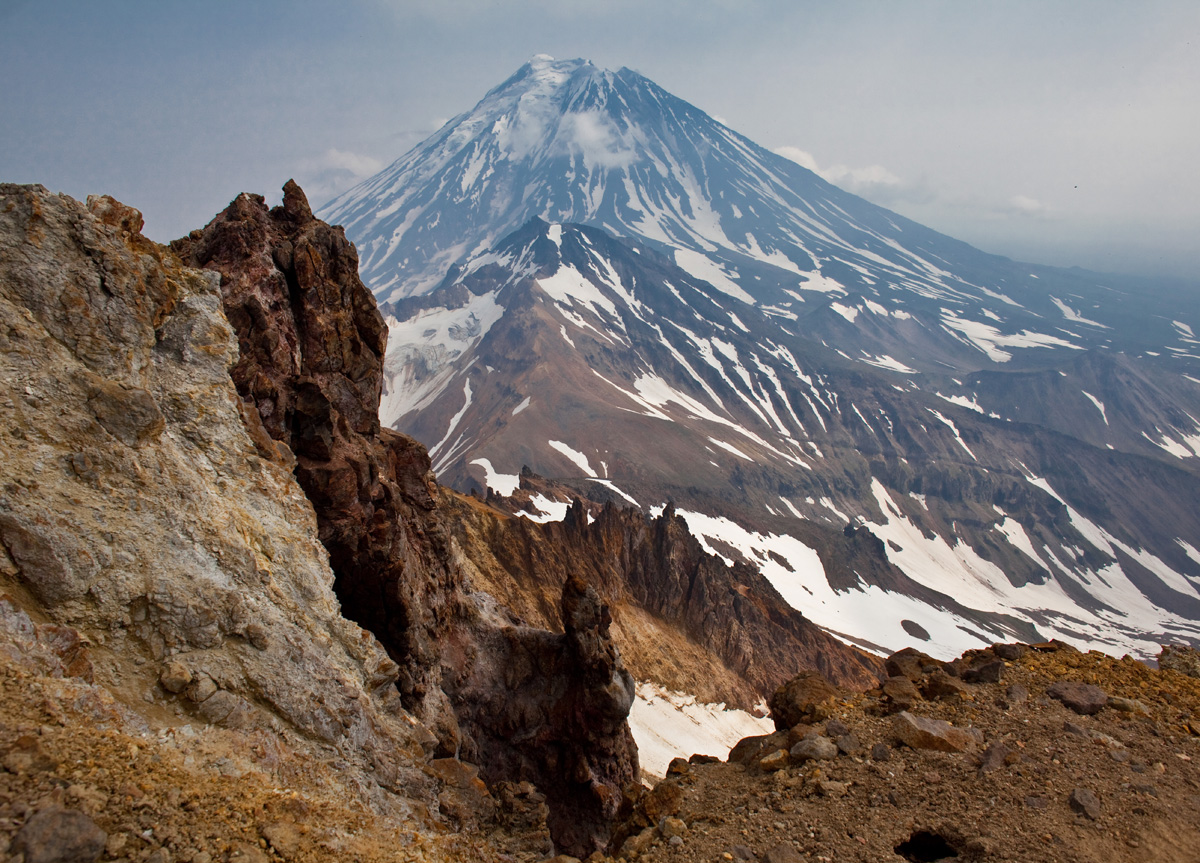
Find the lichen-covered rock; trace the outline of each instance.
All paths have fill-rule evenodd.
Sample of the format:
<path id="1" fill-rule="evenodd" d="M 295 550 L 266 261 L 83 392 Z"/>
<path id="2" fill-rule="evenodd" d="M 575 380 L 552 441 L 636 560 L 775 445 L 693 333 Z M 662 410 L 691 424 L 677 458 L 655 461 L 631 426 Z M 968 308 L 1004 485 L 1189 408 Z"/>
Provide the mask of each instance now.
<path id="1" fill-rule="evenodd" d="M 1192 677 L 1200 678 L 1200 649 L 1185 645 L 1163 645 L 1157 659 L 1160 668 L 1173 670 Z"/>

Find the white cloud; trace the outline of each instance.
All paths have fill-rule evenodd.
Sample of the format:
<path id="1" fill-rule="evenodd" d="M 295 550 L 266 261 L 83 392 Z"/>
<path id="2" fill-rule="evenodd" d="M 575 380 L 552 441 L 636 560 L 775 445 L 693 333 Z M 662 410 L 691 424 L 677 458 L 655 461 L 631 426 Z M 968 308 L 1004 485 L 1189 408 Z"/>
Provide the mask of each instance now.
<path id="1" fill-rule="evenodd" d="M 783 146 L 774 149 L 775 153 L 791 160 L 812 171 L 824 179 L 846 190 L 879 203 L 885 203 L 897 200 L 928 200 L 932 195 L 924 188 L 908 183 L 882 165 L 874 164 L 862 167 L 852 167 L 842 164 L 821 167 L 811 153 L 796 147 Z"/>
<path id="2" fill-rule="evenodd" d="M 360 179 L 365 178 L 379 172 L 385 164 L 380 160 L 370 156 L 330 148 L 318 162 L 320 167 L 328 170 L 345 171 Z"/>
<path id="3" fill-rule="evenodd" d="M 585 164 L 609 168 L 622 168 L 632 163 L 636 156 L 635 152 L 625 141 L 619 130 L 608 116 L 599 110 L 567 113 L 560 122 L 555 147 L 559 152 L 578 153 L 583 156 Z"/>
<path id="4" fill-rule="evenodd" d="M 1008 200 L 1006 209 L 1011 213 L 1016 214 L 1044 218 L 1049 215 L 1049 206 L 1031 197 L 1024 195 L 1014 195 Z"/>

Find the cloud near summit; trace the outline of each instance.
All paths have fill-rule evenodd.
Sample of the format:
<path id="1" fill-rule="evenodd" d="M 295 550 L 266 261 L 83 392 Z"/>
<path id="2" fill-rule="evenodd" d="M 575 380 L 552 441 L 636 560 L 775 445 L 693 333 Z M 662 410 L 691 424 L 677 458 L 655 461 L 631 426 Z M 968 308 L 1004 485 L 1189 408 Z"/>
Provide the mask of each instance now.
<path id="1" fill-rule="evenodd" d="M 822 167 L 810 152 L 792 146 L 780 146 L 772 151 L 793 161 L 841 188 L 879 203 L 901 200 L 924 202 L 931 198 L 931 194 L 926 190 L 906 182 L 885 167 L 876 164 L 855 168 L 840 164 Z"/>

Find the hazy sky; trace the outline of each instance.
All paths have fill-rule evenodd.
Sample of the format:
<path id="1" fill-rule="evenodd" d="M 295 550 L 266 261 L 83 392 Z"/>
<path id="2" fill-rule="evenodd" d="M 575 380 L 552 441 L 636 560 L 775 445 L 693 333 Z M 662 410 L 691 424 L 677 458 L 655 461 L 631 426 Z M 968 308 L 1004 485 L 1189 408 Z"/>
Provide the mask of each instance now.
<path id="1" fill-rule="evenodd" d="M 468 109 L 535 53 L 589 58 L 602 67 L 631 67 L 768 148 L 788 153 L 842 187 L 988 251 L 1044 263 L 1200 277 L 1200 2 L 1140 0 L 1060 2 L 802 2 L 798 0 L 528 0 L 502 3 L 483 0 L 225 0 L 128 2 L 0 0 L 0 180 L 39 183 L 77 197 L 106 192 L 144 211 L 148 236 L 164 241 L 201 226 L 243 189 L 279 199 L 279 186 L 294 176 L 317 205 L 398 157 L 450 117 Z"/>

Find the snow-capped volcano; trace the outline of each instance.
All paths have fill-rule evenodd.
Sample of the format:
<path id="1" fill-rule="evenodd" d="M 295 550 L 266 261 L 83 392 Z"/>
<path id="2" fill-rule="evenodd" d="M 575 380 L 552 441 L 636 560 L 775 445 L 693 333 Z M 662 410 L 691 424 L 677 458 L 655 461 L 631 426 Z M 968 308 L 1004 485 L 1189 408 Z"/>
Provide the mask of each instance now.
<path id="1" fill-rule="evenodd" d="M 810 171 L 754 143 L 630 69 L 603 70 L 586 61 L 537 57 L 407 155 L 321 209 L 321 217 L 344 226 L 359 248 L 362 278 L 384 302 L 427 292 L 440 283 L 451 265 L 483 252 L 531 219 L 598 226 L 617 236 L 638 239 L 666 253 L 681 269 L 708 282 L 735 301 L 765 309 L 785 321 L 804 317 L 807 331 L 837 343 L 851 342 L 885 363 L 922 370 L 971 369 L 982 359 L 1006 363 L 1030 349 L 1079 349 L 1096 342 L 1126 349 L 1162 349 L 1198 353 L 1171 322 L 1177 315 L 1120 285 L 990 256 L 839 189 Z M 1131 329 L 1130 308 L 1143 312 Z"/>
<path id="2" fill-rule="evenodd" d="M 598 496 L 651 509 L 671 498 L 716 554 L 759 566 L 785 598 L 823 627 L 887 651 L 915 643 L 948 654 L 997 639 L 1057 636 L 1111 649 L 1153 654 L 1156 640 L 1200 638 L 1200 304 L 1195 292 L 1167 290 L 1150 282 L 1035 266 L 986 254 L 851 195 L 743 137 L 628 69 L 611 72 L 585 62 L 537 58 L 422 145 L 323 210 L 359 245 L 363 274 L 391 317 L 382 420 L 425 441 L 443 481 L 509 493 L 523 466 Z M 542 499 L 532 517 L 555 516 L 566 503 Z"/>

